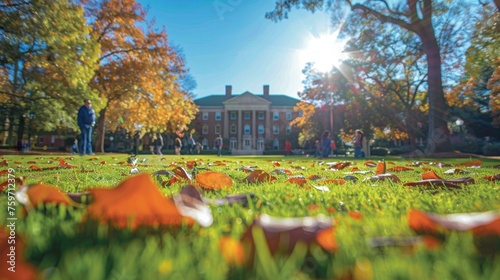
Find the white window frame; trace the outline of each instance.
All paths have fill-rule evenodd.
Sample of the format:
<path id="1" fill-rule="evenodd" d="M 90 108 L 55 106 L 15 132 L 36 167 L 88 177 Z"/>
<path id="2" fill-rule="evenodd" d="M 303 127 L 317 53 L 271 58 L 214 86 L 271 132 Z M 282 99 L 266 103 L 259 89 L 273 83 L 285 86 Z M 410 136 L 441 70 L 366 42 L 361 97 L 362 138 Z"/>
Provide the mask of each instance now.
<path id="1" fill-rule="evenodd" d="M 292 131 L 292 127 L 289 125 L 287 125 L 286 128 L 286 134 L 289 135 L 290 135 Z"/>
<path id="2" fill-rule="evenodd" d="M 237 132 L 237 126 L 235 124 L 231 124 L 230 127 L 230 134 L 236 134 Z"/>
<path id="3" fill-rule="evenodd" d="M 207 112 L 203 112 L 202 115 L 202 120 L 209 120 L 209 113 Z"/>
<path id="4" fill-rule="evenodd" d="M 230 120 L 236 120 L 237 118 L 237 113 L 235 112 L 230 112 Z"/>
<path id="5" fill-rule="evenodd" d="M 261 111 L 259 112 L 258 113 L 258 120 L 264 120 L 265 118 L 265 113 Z"/>
<path id="6" fill-rule="evenodd" d="M 273 134 L 277 135 L 278 133 L 279 135 L 279 125 L 273 125 Z"/>
<path id="7" fill-rule="evenodd" d="M 251 115 L 250 112 L 244 112 L 244 120 L 250 120 L 251 119 Z"/>
<path id="8" fill-rule="evenodd" d="M 208 134 L 209 130 L 209 128 L 208 124 L 204 124 L 202 128 L 202 134 Z"/>
<path id="9" fill-rule="evenodd" d="M 263 124 L 259 124 L 258 127 L 257 134 L 264 134 L 265 130 L 265 128 Z"/>
<path id="10" fill-rule="evenodd" d="M 275 150 L 279 150 L 279 139 L 275 138 L 273 141 L 273 149 Z"/>
<path id="11" fill-rule="evenodd" d="M 220 124 L 216 124 L 215 127 L 215 131 L 214 129 L 215 134 L 221 134 L 221 125 Z"/>
<path id="12" fill-rule="evenodd" d="M 286 119 L 287 121 L 291 121 L 293 119 L 293 115 L 291 111 L 287 111 L 286 114 Z"/>
<path id="13" fill-rule="evenodd" d="M 273 120 L 279 120 L 279 112 L 273 112 Z"/>
<path id="14" fill-rule="evenodd" d="M 244 127 L 244 135 L 250 135 L 251 133 L 251 125 L 249 124 L 245 124 Z"/>
<path id="15" fill-rule="evenodd" d="M 215 119 L 216 121 L 220 121 L 221 119 L 221 112 L 215 112 Z"/>
<path id="16" fill-rule="evenodd" d="M 257 149 L 260 150 L 264 150 L 265 148 L 265 142 L 264 138 L 260 137 L 257 140 Z"/>

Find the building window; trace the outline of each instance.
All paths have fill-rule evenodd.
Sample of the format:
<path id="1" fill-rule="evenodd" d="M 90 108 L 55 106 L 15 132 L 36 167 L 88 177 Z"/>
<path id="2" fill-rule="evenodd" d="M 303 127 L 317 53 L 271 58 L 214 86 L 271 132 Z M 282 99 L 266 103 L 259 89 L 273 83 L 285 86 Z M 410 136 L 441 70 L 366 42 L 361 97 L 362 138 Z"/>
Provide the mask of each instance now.
<path id="1" fill-rule="evenodd" d="M 203 112 L 202 115 L 202 119 L 204 120 L 208 120 L 209 118 L 209 113 L 207 112 Z"/>
<path id="2" fill-rule="evenodd" d="M 298 116 L 301 117 L 303 116 L 303 111 L 301 110 L 298 111 Z"/>
<path id="3" fill-rule="evenodd" d="M 292 119 L 292 112 L 291 111 L 287 111 L 286 114 L 286 120 L 291 121 Z"/>
<path id="4" fill-rule="evenodd" d="M 286 133 L 287 135 L 291 134 L 292 129 L 290 125 L 287 125 L 286 128 Z"/>
<path id="5" fill-rule="evenodd" d="M 264 150 L 265 145 L 264 138 L 260 137 L 257 140 L 257 149 L 260 150 Z"/>
<path id="6" fill-rule="evenodd" d="M 244 127 L 244 133 L 245 135 L 249 135 L 251 131 L 250 129 L 250 125 L 249 124 L 245 124 Z"/>
<path id="7" fill-rule="evenodd" d="M 202 133 L 204 134 L 208 134 L 209 129 L 208 124 L 204 124 L 202 129 Z"/>
<path id="8" fill-rule="evenodd" d="M 221 119 L 221 112 L 215 112 L 215 119 L 216 121 L 220 121 Z"/>
<path id="9" fill-rule="evenodd" d="M 208 149 L 208 141 L 205 137 L 202 141 L 202 145 L 205 150 Z"/>
<path id="10" fill-rule="evenodd" d="M 264 134 L 264 125 L 260 124 L 258 126 L 258 134 Z"/>
<path id="11" fill-rule="evenodd" d="M 244 139 L 244 144 L 243 145 L 247 147 L 250 147 L 251 146 L 251 142 L 250 139 Z"/>
<path id="12" fill-rule="evenodd" d="M 234 150 L 232 149 L 236 149 L 237 141 L 237 139 L 233 137 L 231 139 L 230 137 L 229 148 L 229 149 Z"/>
<path id="13" fill-rule="evenodd" d="M 236 120 L 237 118 L 237 113 L 235 112 L 231 112 L 230 115 L 230 119 L 232 120 Z"/>
<path id="14" fill-rule="evenodd" d="M 235 134 L 237 133 L 237 129 L 235 124 L 232 124 L 230 127 L 230 134 Z"/>
<path id="15" fill-rule="evenodd" d="M 264 120 L 264 112 L 258 112 L 258 120 Z"/>
<path id="16" fill-rule="evenodd" d="M 279 112 L 273 112 L 273 120 L 279 120 Z"/>
<path id="17" fill-rule="evenodd" d="M 219 124 L 218 123 L 215 127 L 215 134 L 221 134 L 221 125 Z"/>
<path id="18" fill-rule="evenodd" d="M 273 146 L 274 150 L 279 150 L 279 141 L 276 137 L 273 142 Z"/>
<path id="19" fill-rule="evenodd" d="M 250 112 L 244 112 L 244 120 L 250 120 Z"/>
<path id="20" fill-rule="evenodd" d="M 273 125 L 273 134 L 279 134 L 279 126 L 277 125 Z"/>

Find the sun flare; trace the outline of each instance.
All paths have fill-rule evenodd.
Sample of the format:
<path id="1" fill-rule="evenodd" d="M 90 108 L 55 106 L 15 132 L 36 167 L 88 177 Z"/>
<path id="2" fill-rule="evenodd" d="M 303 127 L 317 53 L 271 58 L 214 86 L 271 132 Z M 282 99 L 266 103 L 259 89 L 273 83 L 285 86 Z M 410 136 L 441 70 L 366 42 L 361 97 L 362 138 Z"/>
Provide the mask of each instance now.
<path id="1" fill-rule="evenodd" d="M 325 34 L 315 37 L 309 38 L 306 49 L 302 53 L 302 59 L 308 62 L 313 62 L 315 68 L 322 72 L 326 72 L 330 70 L 334 67 L 338 67 L 343 60 L 347 59 L 347 53 L 344 53 L 343 50 L 346 40 L 342 41 L 337 38 L 338 33 L 334 32 L 334 33 Z"/>

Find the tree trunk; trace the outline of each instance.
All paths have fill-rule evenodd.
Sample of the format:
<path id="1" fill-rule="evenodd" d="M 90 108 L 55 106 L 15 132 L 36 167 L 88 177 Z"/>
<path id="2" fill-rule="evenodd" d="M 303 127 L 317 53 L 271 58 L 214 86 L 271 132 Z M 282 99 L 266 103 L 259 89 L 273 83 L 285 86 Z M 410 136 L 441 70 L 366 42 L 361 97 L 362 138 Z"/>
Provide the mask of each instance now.
<path id="1" fill-rule="evenodd" d="M 19 122 L 17 132 L 17 148 L 21 150 L 23 142 L 24 131 L 25 125 L 25 119 L 22 113 L 19 116 Z"/>
<path id="2" fill-rule="evenodd" d="M 442 79 L 441 60 L 439 48 L 432 26 L 429 26 L 426 30 L 425 35 L 421 36 L 425 53 L 427 57 L 428 76 L 427 80 L 428 86 L 428 98 L 429 104 L 428 127 L 426 154 L 429 155 L 440 152 L 451 151 L 447 121 L 448 106 L 444 97 L 444 92 L 442 86 Z"/>
<path id="3" fill-rule="evenodd" d="M 105 130 L 105 121 L 106 107 L 105 107 L 100 111 L 98 121 L 97 119 L 96 132 L 95 151 L 98 152 L 104 152 L 104 148 Z"/>

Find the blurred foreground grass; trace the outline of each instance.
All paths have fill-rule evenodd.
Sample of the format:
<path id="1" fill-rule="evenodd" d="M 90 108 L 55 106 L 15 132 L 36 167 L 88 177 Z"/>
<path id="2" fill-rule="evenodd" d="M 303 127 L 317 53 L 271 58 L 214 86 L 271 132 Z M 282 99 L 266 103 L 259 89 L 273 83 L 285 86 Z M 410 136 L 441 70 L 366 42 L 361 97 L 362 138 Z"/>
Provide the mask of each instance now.
<path id="1" fill-rule="evenodd" d="M 43 279 L 500 279 L 500 254 L 484 255 L 478 252 L 470 232 L 454 232 L 449 234 L 443 244 L 437 250 L 422 247 L 373 249 L 367 241 L 375 237 L 411 237 L 417 235 L 408 227 L 407 215 L 410 208 L 441 214 L 480 212 L 500 209 L 500 185 L 480 178 L 500 173 L 492 167 L 500 161 L 484 159 L 481 168 L 462 168 L 471 172 L 466 174 L 444 175 L 444 171 L 451 168 L 426 165 L 444 178 L 473 177 L 476 182 L 459 190 L 443 190 L 435 194 L 388 181 L 362 181 L 373 174 L 346 174 L 353 165 L 362 170 L 375 169 L 362 164 L 366 161 L 343 158 L 320 159 L 301 157 L 262 156 L 258 157 L 172 156 L 140 156 L 138 170 L 151 174 L 162 169 L 171 170 L 176 166 L 185 166 L 186 161 L 201 160 L 202 164 L 197 166 L 197 172 L 214 171 L 221 172 L 231 177 L 234 183 L 230 190 L 206 191 L 202 194 L 208 198 L 216 198 L 231 194 L 254 193 L 255 197 L 246 205 L 210 206 L 214 217 L 214 222 L 209 228 L 183 226 L 174 228 L 141 228 L 135 231 L 114 229 L 107 226 L 82 224 L 85 208 L 70 208 L 48 205 L 25 216 L 19 203 L 16 233 L 26 241 L 25 259 L 35 266 Z M 339 248 L 335 254 L 328 254 L 318 248 L 305 249 L 298 246 L 291 255 L 270 256 L 263 241 L 257 243 L 256 259 L 251 267 L 231 267 L 222 257 L 219 241 L 222 236 L 230 236 L 238 240 L 255 218 L 264 213 L 275 217 L 299 217 L 325 215 L 335 219 L 335 235 Z M 113 187 L 129 176 L 132 167 L 126 165 L 127 155 L 100 155 L 93 157 L 61 157 L 79 168 L 45 170 L 46 167 L 58 165 L 58 156 L 3 156 L 9 165 L 0 169 L 13 168 L 17 177 L 23 176 L 27 185 L 41 182 L 59 187 L 66 192 L 77 193 L 95 187 Z M 250 166 L 270 172 L 279 168 L 291 170 L 294 175 L 317 175 L 325 179 L 339 179 L 349 175 L 359 179 L 342 185 L 328 185 L 329 191 L 323 193 L 310 186 L 320 184 L 311 180 L 304 186 L 286 183 L 287 175 L 278 173 L 274 182 L 248 184 L 242 180 L 249 175 L 240 169 L 244 166 Z M 396 172 L 402 183 L 421 180 L 422 167 L 415 167 L 414 171 Z M 352 161 L 352 166 L 340 171 L 325 170 L 326 162 Z M 170 198 L 188 183 L 184 181 L 159 189 Z M 7 224 L 7 197 L 5 193 L 0 199 L 0 223 Z M 468 161 L 463 159 L 426 159 L 434 162 L 457 163 Z M 409 161 L 401 159 L 389 159 L 396 165 L 407 165 Z M 351 212 L 360 212 L 361 218 L 356 219 L 350 216 Z M 211 165 L 221 159 L 227 166 Z M 40 167 L 43 171 L 33 171 L 32 164 Z M 8 179 L 5 174 L 0 181 Z"/>

